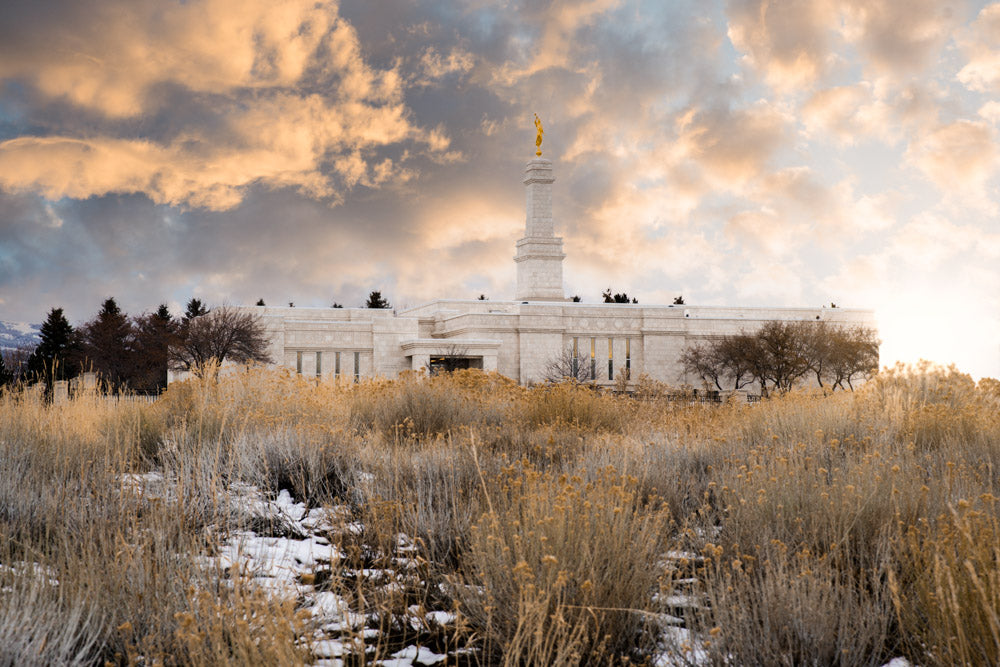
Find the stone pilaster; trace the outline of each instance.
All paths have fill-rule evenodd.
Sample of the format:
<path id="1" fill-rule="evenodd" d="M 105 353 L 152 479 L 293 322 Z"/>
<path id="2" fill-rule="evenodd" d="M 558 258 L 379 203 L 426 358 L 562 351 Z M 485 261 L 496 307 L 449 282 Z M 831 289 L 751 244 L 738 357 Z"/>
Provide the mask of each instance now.
<path id="1" fill-rule="evenodd" d="M 551 161 L 543 158 L 534 158 L 527 163 L 524 182 L 526 189 L 526 235 L 516 243 L 517 285 L 516 300 L 565 301 L 562 276 L 562 262 L 565 256 L 562 249 L 562 238 L 555 236 L 552 212 L 552 184 L 554 180 Z"/>

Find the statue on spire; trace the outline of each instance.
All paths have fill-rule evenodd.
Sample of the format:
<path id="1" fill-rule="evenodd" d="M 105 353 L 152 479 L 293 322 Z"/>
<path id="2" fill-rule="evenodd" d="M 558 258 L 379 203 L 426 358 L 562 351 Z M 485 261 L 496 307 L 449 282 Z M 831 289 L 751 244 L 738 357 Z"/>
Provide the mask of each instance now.
<path id="1" fill-rule="evenodd" d="M 536 156 L 539 157 L 542 155 L 541 146 L 543 139 L 544 132 L 541 120 L 535 112 L 534 117 L 534 124 L 536 128 L 536 139 L 535 144 L 537 149 L 536 152 Z"/>

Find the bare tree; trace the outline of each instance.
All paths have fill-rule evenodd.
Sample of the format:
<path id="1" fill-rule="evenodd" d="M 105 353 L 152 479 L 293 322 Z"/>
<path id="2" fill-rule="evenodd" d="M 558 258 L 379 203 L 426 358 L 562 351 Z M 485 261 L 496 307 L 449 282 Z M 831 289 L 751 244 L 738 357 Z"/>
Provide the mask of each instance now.
<path id="1" fill-rule="evenodd" d="M 870 379 L 878 370 L 880 341 L 875 330 L 868 327 L 859 326 L 851 328 L 837 328 L 831 337 L 828 362 L 828 375 L 834 388 L 839 387 L 844 388 L 844 382 L 853 391 L 853 382 L 859 379 Z"/>
<path id="2" fill-rule="evenodd" d="M 711 385 L 720 390 L 724 390 L 723 383 L 726 379 L 723 361 L 718 344 L 703 342 L 691 346 L 685 349 L 681 356 L 680 360 L 685 372 L 700 378 L 705 385 Z"/>
<path id="3" fill-rule="evenodd" d="M 766 389 L 766 381 L 770 380 L 773 386 L 781 392 L 786 392 L 809 371 L 810 365 L 806 355 L 805 334 L 806 330 L 802 327 L 802 323 L 771 321 L 762 326 L 753 337 L 757 343 L 755 371 L 763 389 Z"/>
<path id="4" fill-rule="evenodd" d="M 592 382 L 590 360 L 588 356 L 585 364 L 583 359 L 577 356 L 575 357 L 571 348 L 567 348 L 560 354 L 552 358 L 546 365 L 544 372 L 544 381 L 556 383 L 569 380 L 575 382 L 583 383 Z"/>
<path id="5" fill-rule="evenodd" d="M 743 334 L 725 336 L 715 341 L 697 344 L 685 350 L 680 359 L 685 371 L 700 378 L 706 386 L 713 386 L 719 390 L 724 390 L 726 385 L 731 385 L 731 389 L 738 390 L 753 382 L 755 378 L 752 372 L 753 364 L 752 356 L 754 344 L 750 336 Z"/>
<path id="6" fill-rule="evenodd" d="M 853 380 L 870 377 L 877 371 L 879 342 L 873 329 L 862 327 L 849 328 L 830 325 L 823 322 L 775 322 L 769 322 L 752 334 L 745 332 L 694 345 L 683 352 L 680 360 L 687 372 L 697 376 L 707 385 L 722 389 L 724 384 L 731 382 L 734 390 L 756 381 L 765 395 L 771 387 L 785 393 L 811 371 L 821 388 L 827 380 L 832 388 L 853 389 Z"/>
<path id="7" fill-rule="evenodd" d="M 228 360 L 240 363 L 269 363 L 271 359 L 267 351 L 269 343 L 261 315 L 228 306 L 223 306 L 183 323 L 177 341 L 170 345 L 170 368 L 174 370 L 197 371 L 213 362 L 221 364 Z"/>

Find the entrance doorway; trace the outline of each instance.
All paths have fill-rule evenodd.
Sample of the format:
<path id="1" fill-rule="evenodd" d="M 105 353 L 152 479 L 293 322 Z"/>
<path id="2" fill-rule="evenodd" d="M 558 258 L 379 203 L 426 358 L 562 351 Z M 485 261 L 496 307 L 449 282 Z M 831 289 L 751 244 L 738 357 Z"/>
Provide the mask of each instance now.
<path id="1" fill-rule="evenodd" d="M 451 356 L 430 356 L 428 371 L 432 375 L 436 375 L 440 373 L 464 369 L 483 369 L 483 363 L 482 357 Z"/>

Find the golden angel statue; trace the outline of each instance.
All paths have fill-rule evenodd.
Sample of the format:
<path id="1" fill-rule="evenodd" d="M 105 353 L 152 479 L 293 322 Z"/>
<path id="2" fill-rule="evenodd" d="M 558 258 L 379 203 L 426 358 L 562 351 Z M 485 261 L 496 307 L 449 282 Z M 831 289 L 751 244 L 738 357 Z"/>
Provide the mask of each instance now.
<path id="1" fill-rule="evenodd" d="M 537 148 L 536 152 L 536 156 L 540 157 L 542 153 L 540 146 L 541 146 L 543 139 L 544 132 L 541 120 L 536 113 L 534 116 L 534 123 L 537 132 L 536 137 L 536 141 L 535 143 Z"/>

